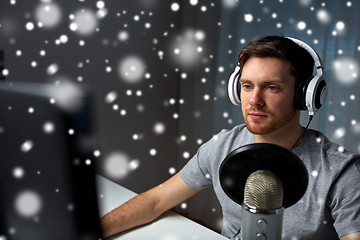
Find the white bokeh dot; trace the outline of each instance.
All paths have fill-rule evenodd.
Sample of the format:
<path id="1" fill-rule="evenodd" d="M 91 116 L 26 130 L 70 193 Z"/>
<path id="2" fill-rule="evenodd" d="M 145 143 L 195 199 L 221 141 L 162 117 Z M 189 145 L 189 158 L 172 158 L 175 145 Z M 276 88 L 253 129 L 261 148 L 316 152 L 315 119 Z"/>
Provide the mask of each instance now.
<path id="1" fill-rule="evenodd" d="M 189 0 L 190 5 L 193 5 L 194 6 L 198 4 L 198 0 Z"/>
<path id="2" fill-rule="evenodd" d="M 23 144 L 22 142 L 21 148 L 20 146 L 21 151 L 25 153 L 30 151 L 34 146 L 34 144 L 32 140 L 26 140 Z"/>
<path id="3" fill-rule="evenodd" d="M 38 22 L 42 24 L 42 27 L 51 29 L 51 28 L 58 26 L 61 21 L 62 17 L 62 9 L 55 3 L 51 1 L 42 1 L 44 2 L 40 4 L 36 7 L 35 12 L 35 17 Z"/>
<path id="4" fill-rule="evenodd" d="M 35 109 L 33 107 L 29 107 L 28 110 L 29 113 L 31 114 L 35 112 Z"/>
<path id="5" fill-rule="evenodd" d="M 97 8 L 102 9 L 106 6 L 105 5 L 104 1 L 97 1 L 96 6 Z"/>
<path id="6" fill-rule="evenodd" d="M 132 170 L 137 170 L 135 169 L 139 168 L 140 164 L 140 161 L 137 159 L 134 159 L 130 161 L 129 164 L 129 169 Z"/>
<path id="7" fill-rule="evenodd" d="M 96 30 L 98 26 L 98 20 L 95 12 L 89 9 L 80 9 L 74 13 L 74 17 L 72 22 L 70 25 L 70 29 L 75 32 L 82 36 L 88 36 L 93 34 Z"/>
<path id="8" fill-rule="evenodd" d="M 105 97 L 105 101 L 106 103 L 110 103 L 114 102 L 117 98 L 118 95 L 117 92 L 113 91 L 110 91 Z"/>
<path id="9" fill-rule="evenodd" d="M 69 38 L 68 37 L 67 35 L 63 34 L 59 37 L 60 42 L 64 44 L 65 43 L 67 43 Z"/>
<path id="10" fill-rule="evenodd" d="M 333 67 L 335 78 L 337 81 L 345 85 L 349 85 L 355 83 L 358 79 L 360 69 L 359 65 L 357 61 L 351 58 L 344 58 L 340 59 L 336 59 L 333 63 Z"/>
<path id="11" fill-rule="evenodd" d="M 124 30 L 121 30 L 118 34 L 117 36 L 119 40 L 119 41 L 124 42 L 128 40 L 130 36 L 128 31 Z"/>
<path id="12" fill-rule="evenodd" d="M 318 9 L 316 16 L 319 21 L 323 24 L 327 24 L 329 23 L 331 19 L 330 15 L 328 11 L 324 9 L 320 9 L 319 11 Z"/>
<path id="13" fill-rule="evenodd" d="M 171 4 L 171 10 L 175 12 L 178 11 L 179 11 L 180 7 L 181 6 L 177 3 L 175 2 Z"/>
<path id="14" fill-rule="evenodd" d="M 45 122 L 43 126 L 43 129 L 45 133 L 50 134 L 54 132 L 55 128 L 55 126 L 53 122 L 47 121 L 49 122 Z"/>
<path id="15" fill-rule="evenodd" d="M 46 73 L 51 76 L 52 75 L 56 74 L 58 71 L 60 67 L 59 64 L 55 63 L 53 63 L 49 65 L 46 70 Z"/>
<path id="16" fill-rule="evenodd" d="M 176 169 L 174 167 L 170 167 L 172 168 L 169 168 L 169 173 L 172 175 L 176 173 Z"/>
<path id="17" fill-rule="evenodd" d="M 2 75 L 4 76 L 8 76 L 10 72 L 9 71 L 8 69 L 4 68 L 2 71 Z"/>
<path id="18" fill-rule="evenodd" d="M 153 129 L 155 133 L 159 135 L 164 133 L 166 129 L 165 124 L 161 122 L 157 122 L 156 124 L 155 122 Z"/>
<path id="19" fill-rule="evenodd" d="M 190 157 L 190 153 L 188 152 L 184 152 L 183 154 L 183 158 L 186 159 L 188 159 Z"/>
<path id="20" fill-rule="evenodd" d="M 129 173 L 129 166 L 130 158 L 125 153 L 121 152 L 114 152 L 105 157 L 105 158 L 103 162 L 103 165 L 105 172 L 109 177 L 117 179 L 122 179 L 126 177 Z"/>
<path id="21" fill-rule="evenodd" d="M 300 21 L 299 23 L 298 21 L 297 27 L 299 30 L 303 30 L 306 29 L 306 23 L 304 21 Z"/>
<path id="22" fill-rule="evenodd" d="M 25 173 L 24 169 L 21 167 L 15 167 L 13 170 L 13 175 L 16 179 L 20 179 L 24 177 Z"/>
<path id="23" fill-rule="evenodd" d="M 339 31 L 343 31 L 345 28 L 345 23 L 341 21 L 338 21 L 336 24 L 336 29 Z"/>
<path id="24" fill-rule="evenodd" d="M 226 6 L 224 7 L 231 9 L 229 8 L 233 8 L 237 6 L 237 4 L 241 1 L 237 0 L 223 0 L 221 1 L 223 5 L 224 6 Z"/>
<path id="25" fill-rule="evenodd" d="M 311 172 L 311 174 L 313 177 L 317 177 L 318 175 L 318 171 L 315 170 Z"/>
<path id="26" fill-rule="evenodd" d="M 174 62 L 178 63 L 182 66 L 186 68 L 192 68 L 196 66 L 201 60 L 202 55 L 204 50 L 204 45 L 203 47 L 202 42 L 205 38 L 205 33 L 202 29 L 196 30 L 189 28 L 187 28 L 173 40 L 172 45 L 173 52 L 170 56 Z M 163 55 L 158 57 L 163 58 Z"/>
<path id="27" fill-rule="evenodd" d="M 140 16 L 139 15 L 135 15 L 134 17 L 134 21 L 139 21 L 140 20 Z"/>
<path id="28" fill-rule="evenodd" d="M 155 156 L 157 154 L 157 150 L 155 149 L 150 149 L 150 151 L 149 152 L 151 156 Z"/>
<path id="29" fill-rule="evenodd" d="M 345 150 L 346 149 L 342 146 L 339 146 L 337 150 L 340 152 L 344 152 Z"/>
<path id="30" fill-rule="evenodd" d="M 336 129 L 333 136 L 335 137 L 333 138 L 340 139 L 344 137 L 346 133 L 346 129 L 344 127 L 340 127 Z"/>
<path id="31" fill-rule="evenodd" d="M 141 81 L 143 79 L 145 72 L 146 67 L 144 61 L 140 58 L 136 56 L 131 55 L 124 58 L 119 62 L 118 69 L 118 73 L 122 80 L 123 80 L 128 83 L 137 83 Z"/>
<path id="32" fill-rule="evenodd" d="M 180 140 L 183 142 L 185 142 L 187 138 L 185 135 L 181 135 L 183 136 L 180 136 Z"/>
<path id="33" fill-rule="evenodd" d="M 121 109 L 120 111 L 120 115 L 123 116 L 124 116 L 128 113 L 127 112 L 125 109 Z"/>
<path id="34" fill-rule="evenodd" d="M 99 150 L 94 150 L 93 154 L 95 157 L 99 157 L 101 155 L 101 151 Z"/>
<path id="35" fill-rule="evenodd" d="M 25 28 L 29 31 L 30 31 L 34 30 L 35 26 L 34 23 L 30 22 L 27 22 L 25 26 Z"/>
<path id="36" fill-rule="evenodd" d="M 42 201 L 40 195 L 34 191 L 30 190 L 26 190 L 21 192 L 16 196 L 15 201 L 15 208 L 17 213 L 21 216 L 27 218 L 33 217 L 35 216 L 41 211 L 42 207 Z"/>
<path id="37" fill-rule="evenodd" d="M 253 21 L 253 15 L 251 14 L 245 14 L 244 17 L 245 22 L 248 22 L 249 23 Z"/>

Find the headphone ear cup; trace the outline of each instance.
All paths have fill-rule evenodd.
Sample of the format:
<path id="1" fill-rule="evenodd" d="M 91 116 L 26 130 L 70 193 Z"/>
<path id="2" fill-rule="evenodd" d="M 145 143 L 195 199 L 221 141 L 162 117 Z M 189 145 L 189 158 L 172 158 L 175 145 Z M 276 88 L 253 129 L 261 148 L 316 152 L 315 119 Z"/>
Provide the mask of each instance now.
<path id="1" fill-rule="evenodd" d="M 240 73 L 237 77 L 237 83 L 236 88 L 237 86 L 237 91 L 236 91 L 240 104 L 241 102 L 241 90 L 240 77 Z"/>
<path id="2" fill-rule="evenodd" d="M 313 76 L 312 76 L 305 81 L 301 81 L 296 87 L 294 97 L 294 105 L 297 110 L 307 110 L 306 101 L 306 97 L 307 87 L 309 83 L 313 78 Z"/>
<path id="3" fill-rule="evenodd" d="M 228 94 L 230 99 L 233 104 L 239 106 L 241 105 L 240 94 L 240 90 L 241 88 L 239 80 L 240 80 L 240 68 L 241 67 L 237 66 L 234 71 L 229 78 L 228 87 Z"/>
<path id="4" fill-rule="evenodd" d="M 315 107 L 314 105 L 315 110 L 319 110 L 325 101 L 327 97 L 327 86 L 324 78 L 321 78 L 319 81 L 319 83 L 316 89 L 315 98 Z"/>

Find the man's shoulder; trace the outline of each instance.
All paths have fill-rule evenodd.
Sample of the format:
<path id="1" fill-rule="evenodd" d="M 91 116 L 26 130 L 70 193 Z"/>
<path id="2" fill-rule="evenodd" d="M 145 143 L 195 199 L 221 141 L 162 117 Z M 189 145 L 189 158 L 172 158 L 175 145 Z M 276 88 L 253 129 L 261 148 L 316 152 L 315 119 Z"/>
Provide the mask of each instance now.
<path id="1" fill-rule="evenodd" d="M 329 156 L 348 158 L 356 155 L 356 154 L 352 152 L 347 150 L 346 147 L 343 146 L 330 140 L 321 132 L 316 130 L 310 129 L 308 131 L 305 147 L 308 149 L 315 149 L 319 148 L 322 152 Z"/>
<path id="2" fill-rule="evenodd" d="M 350 164 L 354 163 L 356 159 L 360 158 L 358 154 L 349 151 L 343 146 L 331 141 L 322 133 L 318 131 L 314 130 L 308 130 L 307 136 L 305 142 L 299 150 L 299 154 L 305 162 L 310 161 L 312 166 L 319 164 L 324 168 L 334 171 L 338 171 L 343 169 Z"/>
<path id="3" fill-rule="evenodd" d="M 308 141 L 309 144 L 313 144 L 316 143 L 318 147 L 320 147 L 324 153 L 325 153 L 330 156 L 340 157 L 347 158 L 351 157 L 356 156 L 356 154 L 352 152 L 347 150 L 346 147 L 343 146 L 328 139 L 322 132 L 315 130 L 309 130 L 310 134 L 310 141 Z"/>

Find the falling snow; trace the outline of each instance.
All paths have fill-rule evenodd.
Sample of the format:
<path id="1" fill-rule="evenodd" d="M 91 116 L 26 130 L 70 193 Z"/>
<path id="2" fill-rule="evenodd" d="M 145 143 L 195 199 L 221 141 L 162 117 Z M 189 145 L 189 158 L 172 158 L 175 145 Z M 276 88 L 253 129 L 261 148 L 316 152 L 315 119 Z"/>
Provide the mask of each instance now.
<path id="1" fill-rule="evenodd" d="M 79 9 L 73 14 L 71 16 L 72 21 L 70 25 L 70 29 L 75 32 L 82 36 L 88 36 L 94 34 L 99 23 L 99 20 L 96 15 L 94 11 L 90 9 Z"/>
<path id="2" fill-rule="evenodd" d="M 118 67 L 118 71 L 120 78 L 127 82 L 132 83 L 136 83 L 144 79 L 145 69 L 145 64 L 141 58 L 136 56 L 126 56 L 125 58 L 121 60 Z"/>
<path id="3" fill-rule="evenodd" d="M 34 13 L 36 21 L 39 23 L 41 23 L 44 28 L 48 28 L 50 29 L 54 28 L 60 24 L 62 19 L 63 15 L 61 7 L 57 4 L 52 2 L 46 2 L 39 4 L 36 8 Z"/>
<path id="4" fill-rule="evenodd" d="M 131 170 L 130 166 L 129 168 L 130 162 L 130 158 L 125 154 L 121 152 L 115 152 L 110 154 L 104 158 L 104 169 L 110 177 L 116 179 L 120 179 L 124 178 L 128 175 Z"/>
<path id="5" fill-rule="evenodd" d="M 21 151 L 25 153 L 30 151 L 33 147 L 34 145 L 33 141 L 29 140 L 25 141 L 21 146 Z"/>
<path id="6" fill-rule="evenodd" d="M 345 1 L 334 7 L 331 2 L 316 3 L 310 0 L 288 1 L 279 0 L 267 1 L 251 1 L 233 0 L 205 1 L 195 0 L 161 2 L 157 1 L 141 1 L 137 4 L 124 5 L 122 1 L 87 1 L 81 0 L 66 4 L 60 1 L 39 1 L 35 4 L 24 1 L 9 0 L 0 2 L 0 46 L 5 52 L 5 66 L 0 66 L 0 76 L 10 81 L 44 82 L 54 84 L 58 90 L 50 94 L 49 103 L 71 111 L 80 107 L 76 101 L 68 101 L 70 95 L 81 95 L 77 84 L 90 86 L 97 103 L 97 123 L 102 144 L 91 153 L 95 159 L 83 159 L 85 165 L 90 166 L 96 163 L 101 173 L 121 183 L 127 183 L 130 187 L 146 185 L 140 180 L 152 170 L 155 174 L 146 183 L 157 184 L 161 177 L 175 174 L 195 154 L 198 147 L 212 137 L 217 140 L 216 132 L 220 129 L 231 127 L 242 122 L 240 111 L 229 103 L 227 95 L 227 79 L 236 64 L 238 52 L 250 39 L 267 34 L 279 34 L 296 36 L 305 40 L 316 49 L 325 61 L 326 73 L 329 90 L 327 106 L 322 109 L 310 127 L 319 129 L 340 146 L 338 151 L 360 151 L 359 73 L 360 69 L 359 55 L 360 51 L 358 24 L 351 21 L 351 14 L 359 12 L 359 4 L 355 1 Z M 45 198 L 34 189 L 19 193 L 16 201 L 17 213 L 24 217 L 36 218 L 46 204 Z M 18 140 L 16 148 L 25 158 L 41 147 L 41 142 L 31 136 L 24 136 Z M 11 176 L 18 181 L 22 181 L 31 174 L 42 176 L 47 174 L 45 169 L 38 168 L 32 172 L 23 164 L 17 163 L 11 167 Z M 43 119 L 39 126 L 34 127 L 46 137 L 51 137 L 61 129 L 52 119 Z M 42 110 L 34 105 L 24 105 L 24 111 L 30 119 L 42 116 Z M 218 226 L 219 212 L 215 202 L 208 210 L 214 215 L 214 226 Z M 78 130 L 70 127 L 65 134 L 70 137 L 77 136 Z M 0 137 L 7 134 L 8 129 L 0 123 Z M 190 209 L 191 202 L 180 204 L 182 209 Z M 319 173 L 314 168 L 309 174 L 316 179 Z M 8 106 L 9 115 L 13 107 Z M 70 203 L 67 208 L 74 209 Z M 321 145 L 321 138 L 316 141 Z M 175 238 L 170 235 L 167 240 Z"/>
<path id="7" fill-rule="evenodd" d="M 26 218 L 34 217 L 35 216 L 41 211 L 42 207 L 42 203 L 41 196 L 37 193 L 31 190 L 26 190 L 22 192 L 21 192 L 16 196 L 15 201 L 15 208 L 18 214 L 23 217 Z"/>

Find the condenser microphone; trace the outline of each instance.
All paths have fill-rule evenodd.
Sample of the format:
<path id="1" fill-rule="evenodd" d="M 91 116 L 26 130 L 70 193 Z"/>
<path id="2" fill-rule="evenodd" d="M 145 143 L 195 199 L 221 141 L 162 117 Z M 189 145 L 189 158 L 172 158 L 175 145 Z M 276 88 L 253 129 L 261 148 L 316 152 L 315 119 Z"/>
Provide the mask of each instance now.
<path id="1" fill-rule="evenodd" d="M 300 200 L 306 191 L 308 183 L 308 173 L 306 168 L 302 161 L 292 152 L 287 149 L 274 144 L 262 143 L 255 143 L 242 146 L 234 150 L 226 156 L 221 165 L 219 171 L 219 178 L 221 187 L 227 196 L 236 203 L 240 205 L 239 217 L 241 217 L 240 230 L 234 237 L 235 239 L 241 237 L 241 240 L 260 240 L 265 239 L 270 240 L 277 239 L 281 239 L 283 213 L 286 209 Z"/>
<path id="2" fill-rule="evenodd" d="M 242 205 L 242 215 L 240 237 L 241 240 L 281 240 L 282 231 L 283 213 L 284 209 L 283 204 L 283 194 L 284 192 L 282 183 L 278 176 L 272 172 L 267 170 L 258 170 L 249 176 L 246 182 L 244 192 L 244 200 Z"/>

